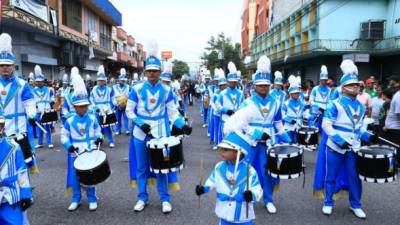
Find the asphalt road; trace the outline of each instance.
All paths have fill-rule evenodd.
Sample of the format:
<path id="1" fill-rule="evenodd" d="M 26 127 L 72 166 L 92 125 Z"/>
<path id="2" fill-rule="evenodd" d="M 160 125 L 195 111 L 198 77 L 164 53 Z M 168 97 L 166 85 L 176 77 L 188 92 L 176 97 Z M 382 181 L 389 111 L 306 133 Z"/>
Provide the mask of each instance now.
<path id="1" fill-rule="evenodd" d="M 148 188 L 150 195 L 150 205 L 141 213 L 134 213 L 133 208 L 136 201 L 136 191 L 129 186 L 128 157 L 129 139 L 126 135 L 116 137 L 116 148 L 112 149 L 105 147 L 112 170 L 112 176 L 105 182 L 97 185 L 97 192 L 99 208 L 94 212 L 89 212 L 85 195 L 82 199 L 82 206 L 75 212 L 67 212 L 70 201 L 65 195 L 66 165 L 66 152 L 60 145 L 58 132 L 54 132 L 55 149 L 51 150 L 45 149 L 38 150 L 40 174 L 32 176 L 32 183 L 34 187 L 35 203 L 28 212 L 31 225 L 112 225 L 126 225 L 131 224 L 150 225 L 155 224 L 184 225 L 204 225 L 217 224 L 217 219 L 214 212 L 215 202 L 215 193 L 210 193 L 202 196 L 200 209 L 198 205 L 198 199 L 194 192 L 194 187 L 199 181 L 199 171 L 201 154 L 205 160 L 205 173 L 207 177 L 216 162 L 222 159 L 211 148 L 206 137 L 206 130 L 201 127 L 201 117 L 197 106 L 188 107 L 188 112 L 193 120 L 193 132 L 192 136 L 184 140 L 184 148 L 186 163 L 186 167 L 180 174 L 181 191 L 172 193 L 173 212 L 168 215 L 162 214 L 157 192 L 154 186 Z M 340 199 L 337 203 L 332 216 L 326 217 L 321 213 L 322 201 L 313 197 L 312 190 L 316 152 L 305 152 L 306 172 L 306 187 L 302 189 L 302 179 L 281 182 L 281 188 L 275 195 L 275 201 L 278 211 L 276 215 L 269 215 L 261 203 L 256 204 L 256 224 L 302 224 L 335 224 L 339 225 L 354 224 L 369 224 L 373 225 L 394 224 L 400 224 L 400 185 L 398 181 L 388 184 L 375 184 L 363 183 L 363 207 L 367 214 L 367 220 L 362 220 L 355 218 L 348 208 L 347 195 Z"/>

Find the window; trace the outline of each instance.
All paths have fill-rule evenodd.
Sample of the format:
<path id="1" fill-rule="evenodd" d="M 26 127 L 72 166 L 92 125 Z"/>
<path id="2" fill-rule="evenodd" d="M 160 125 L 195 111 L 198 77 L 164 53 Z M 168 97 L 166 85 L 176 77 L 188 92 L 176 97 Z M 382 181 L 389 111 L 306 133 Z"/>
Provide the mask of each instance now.
<path id="1" fill-rule="evenodd" d="M 97 16 L 93 12 L 88 9 L 85 10 L 86 20 L 86 31 L 85 31 L 87 35 L 91 35 L 95 41 L 98 37 L 97 30 Z"/>
<path id="2" fill-rule="evenodd" d="M 82 6 L 80 2 L 73 0 L 62 0 L 62 24 L 79 32 L 82 32 L 82 15 L 81 10 L 82 12 Z"/>
<path id="3" fill-rule="evenodd" d="M 100 47 L 111 50 L 111 26 L 108 24 L 107 24 L 101 20 L 100 21 L 100 32 L 99 30 L 100 36 Z"/>

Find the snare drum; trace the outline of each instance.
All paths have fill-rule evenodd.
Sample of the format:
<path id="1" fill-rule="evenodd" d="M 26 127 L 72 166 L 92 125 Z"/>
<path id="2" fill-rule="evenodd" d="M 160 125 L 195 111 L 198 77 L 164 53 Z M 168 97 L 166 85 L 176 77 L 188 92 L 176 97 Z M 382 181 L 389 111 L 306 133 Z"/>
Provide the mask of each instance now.
<path id="1" fill-rule="evenodd" d="M 112 125 L 115 125 L 117 122 L 116 114 L 113 112 L 110 113 L 106 115 L 100 115 L 99 118 L 100 121 L 99 122 L 101 127 L 108 127 Z"/>
<path id="2" fill-rule="evenodd" d="M 304 126 L 300 128 L 297 133 L 298 144 L 302 146 L 306 147 L 309 149 L 316 149 L 316 147 L 318 144 L 318 135 L 319 129 L 315 127 Z"/>
<path id="3" fill-rule="evenodd" d="M 396 153 L 396 149 L 389 146 L 381 145 L 373 145 L 371 146 L 365 146 L 356 152 L 357 156 L 357 160 L 356 164 L 359 176 L 360 179 L 367 182 L 376 183 L 386 183 L 391 182 L 397 179 Z"/>
<path id="4" fill-rule="evenodd" d="M 45 125 L 52 124 L 56 122 L 57 122 L 58 118 L 58 114 L 56 110 L 52 109 L 49 111 L 45 112 L 41 118 L 40 123 Z"/>
<path id="5" fill-rule="evenodd" d="M 30 143 L 29 144 L 29 140 L 26 134 L 18 134 L 20 135 L 15 135 L 11 136 L 19 145 L 23 153 L 25 163 L 28 163 L 32 161 L 33 159 L 33 155 Z"/>
<path id="6" fill-rule="evenodd" d="M 180 138 L 172 136 L 169 137 L 155 138 L 147 142 L 147 147 L 149 151 L 150 161 L 150 170 L 155 173 L 161 173 L 165 174 L 170 172 L 174 172 L 183 168 L 184 156 L 183 157 L 182 143 Z"/>
<path id="7" fill-rule="evenodd" d="M 271 176 L 275 178 L 286 179 L 292 179 L 300 177 L 303 172 L 303 149 L 299 146 L 287 144 L 280 144 L 272 146 L 268 149 L 267 160 L 267 173 Z"/>
<path id="8" fill-rule="evenodd" d="M 103 182 L 110 176 L 111 172 L 109 164 L 107 158 L 106 153 L 100 150 L 95 150 L 91 151 L 86 151 L 78 155 L 74 161 L 74 166 L 79 182 L 85 185 L 95 185 L 99 183 Z"/>

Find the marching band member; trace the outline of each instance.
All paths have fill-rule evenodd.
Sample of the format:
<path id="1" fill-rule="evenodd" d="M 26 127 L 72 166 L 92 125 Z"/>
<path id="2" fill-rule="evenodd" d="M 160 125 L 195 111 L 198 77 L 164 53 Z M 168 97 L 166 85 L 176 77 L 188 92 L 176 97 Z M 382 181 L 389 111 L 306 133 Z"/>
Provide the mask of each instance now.
<path id="1" fill-rule="evenodd" d="M 0 224 L 4 224 L 21 225 L 25 223 L 28 223 L 25 211 L 31 206 L 32 190 L 29 179 L 28 171 L 24 159 L 23 153 L 20 147 L 13 139 L 6 137 L 5 133 L 5 126 L 6 120 L 0 108 L 0 165 L 1 163 L 0 172 Z"/>
<path id="2" fill-rule="evenodd" d="M 203 71 L 204 78 L 204 82 L 201 83 L 199 87 L 203 103 L 202 106 L 203 123 L 202 127 L 205 128 L 207 127 L 209 105 L 210 97 L 208 90 L 210 85 L 211 75 L 209 70 L 205 69 L 204 73 Z"/>
<path id="3" fill-rule="evenodd" d="M 131 84 L 131 88 L 135 87 L 133 86 L 135 85 L 140 82 L 140 81 L 138 73 L 134 73 L 133 76 Z"/>
<path id="4" fill-rule="evenodd" d="M 28 78 L 29 87 L 30 87 L 32 91 L 35 86 L 35 77 L 33 72 L 30 72 Z"/>
<path id="5" fill-rule="evenodd" d="M 62 116 L 61 119 L 62 123 L 64 124 L 66 120 L 67 119 L 75 114 L 75 108 L 73 107 L 72 100 L 73 88 L 71 79 L 70 77 L 69 86 L 64 91 L 64 101 L 61 107 Z"/>
<path id="6" fill-rule="evenodd" d="M 72 193 L 71 203 L 68 208 L 69 211 L 75 211 L 80 206 L 81 194 L 81 186 L 76 175 L 76 172 L 73 163 L 77 153 L 83 153 L 81 152 L 97 149 L 97 146 L 103 142 L 101 130 L 98 122 L 94 114 L 88 112 L 88 107 L 90 104 L 85 84 L 79 72 L 78 68 L 73 67 L 71 71 L 71 77 L 73 88 L 73 93 L 71 94 L 73 107 L 75 108 L 76 112 L 67 119 L 61 132 L 61 142 L 66 150 L 68 151 L 67 155 L 67 193 L 73 192 Z M 89 210 L 93 211 L 97 209 L 97 199 L 94 186 L 87 186 L 86 188 L 88 203 L 89 201 Z"/>
<path id="7" fill-rule="evenodd" d="M 156 57 L 157 49 L 155 45 L 150 45 L 149 56 L 146 60 L 145 72 L 147 77 L 145 82 L 135 85 L 130 94 L 126 110 L 128 118 L 132 120 L 134 125 L 133 132 L 131 136 L 131 147 L 129 152 L 129 156 L 131 181 L 132 186 L 138 188 L 138 200 L 134 208 L 136 212 L 143 211 L 149 200 L 147 189 L 148 179 L 155 175 L 150 172 L 149 157 L 146 142 L 154 137 L 162 137 L 169 136 L 170 132 L 169 120 L 179 131 L 190 135 L 192 128 L 185 124 L 183 118 L 178 111 L 174 99 L 174 94 L 171 88 L 163 84 L 159 81 L 161 70 L 161 61 Z M 159 194 L 163 213 L 170 213 L 172 210 L 168 188 L 179 190 L 178 178 L 176 172 L 171 172 L 167 174 L 156 174 L 157 182 L 157 190 Z"/>
<path id="8" fill-rule="evenodd" d="M 274 76 L 274 82 L 273 87 L 275 87 L 271 90 L 270 95 L 276 99 L 282 104 L 286 101 L 286 94 L 284 90 L 283 89 L 283 77 L 281 72 L 279 71 L 275 71 Z"/>
<path id="9" fill-rule="evenodd" d="M 35 98 L 36 105 L 37 111 L 37 120 L 40 121 L 44 114 L 52 109 L 52 105 L 55 103 L 54 96 L 52 89 L 51 89 L 46 86 L 44 86 L 44 82 L 45 78 L 39 65 L 36 65 L 34 69 L 36 86 L 33 90 L 33 94 Z M 53 148 L 51 128 L 51 124 L 42 124 L 43 128 L 47 131 L 46 136 L 46 140 L 49 149 Z M 35 147 L 36 149 L 43 147 L 43 136 L 44 132 L 37 126 L 38 143 Z"/>
<path id="10" fill-rule="evenodd" d="M 222 139 L 223 137 L 223 128 L 226 121 L 232 114 L 237 110 L 244 100 L 244 96 L 242 91 L 238 90 L 237 86 L 238 82 L 238 76 L 236 67 L 233 62 L 229 62 L 228 65 L 229 73 L 227 76 L 227 80 L 228 88 L 224 89 L 220 93 L 217 97 L 216 106 L 221 113 L 221 117 L 219 133 L 219 138 Z"/>
<path id="11" fill-rule="evenodd" d="M 122 118 L 126 135 L 129 135 L 129 123 L 125 110 L 127 99 L 129 95 L 130 91 L 130 88 L 128 84 L 126 84 L 127 79 L 126 76 L 126 72 L 125 68 L 121 68 L 120 70 L 120 74 L 118 78 L 119 82 L 119 84 L 115 84 L 113 87 L 114 92 L 113 103 L 116 107 L 116 115 L 118 122 L 116 126 L 116 134 L 118 135 L 123 132 L 122 131 Z"/>
<path id="12" fill-rule="evenodd" d="M 97 84 L 92 90 L 90 96 L 90 100 L 93 105 L 95 113 L 97 111 L 97 118 L 100 119 L 100 115 L 106 115 L 112 112 L 113 106 L 112 100 L 114 96 L 114 92 L 112 88 L 106 85 L 107 79 L 106 74 L 105 76 L 104 66 L 100 65 L 98 69 L 97 76 Z M 109 143 L 109 148 L 114 148 L 115 144 L 114 143 L 114 139 L 111 127 L 102 127 L 101 130 L 103 134 L 107 136 Z"/>
<path id="13" fill-rule="evenodd" d="M 282 122 L 281 104 L 279 100 L 269 94 L 270 86 L 270 61 L 268 57 L 262 56 L 259 60 L 257 65 L 258 69 L 254 77 L 254 93 L 250 98 L 246 99 L 238 110 L 225 123 L 224 133 L 227 134 L 240 130 L 239 135 L 243 135 L 253 146 L 246 157 L 256 170 L 258 174 L 264 193 L 264 203 L 269 213 L 276 213 L 276 208 L 272 200 L 274 187 L 279 183 L 279 179 L 273 178 L 265 173 L 265 166 L 267 163 L 266 144 L 271 145 L 282 142 L 288 143 L 292 142 L 289 136 L 285 131 Z"/>
<path id="14" fill-rule="evenodd" d="M 213 115 L 213 109 L 211 100 L 214 93 L 218 87 L 217 85 L 218 83 L 218 77 L 217 72 L 218 74 L 218 68 L 215 68 L 214 71 L 214 77 L 213 81 L 208 87 L 209 104 L 208 115 L 207 114 L 208 120 L 208 132 L 207 134 L 210 139 L 210 143 L 213 142 L 214 134 L 214 123 L 212 115 Z"/>
<path id="15" fill-rule="evenodd" d="M 12 38 L 7 34 L 4 33 L 0 35 L 0 89 L 0 97 L 2 104 L 2 108 L 5 119 L 5 132 L 6 136 L 10 136 L 22 134 L 26 136 L 27 130 L 27 123 L 36 128 L 36 106 L 34 97 L 28 83 L 22 79 L 18 78 L 15 74 L 15 59 L 12 50 Z M 28 165 L 31 172 L 38 172 L 38 169 L 35 164 L 35 160 L 32 160 Z"/>
<path id="16" fill-rule="evenodd" d="M 288 79 L 290 86 L 288 90 L 290 97 L 282 106 L 282 116 L 284 123 L 284 128 L 288 133 L 293 142 L 293 143 L 297 143 L 297 131 L 302 123 L 303 117 L 303 113 L 305 109 L 306 105 L 304 100 L 300 99 L 301 85 L 301 76 L 296 77 L 292 75 Z"/>
<path id="17" fill-rule="evenodd" d="M 217 193 L 216 197 L 217 201 L 215 211 L 217 216 L 220 220 L 219 225 L 233 225 L 235 224 L 250 225 L 254 224 L 255 215 L 253 206 L 253 202 L 258 201 L 262 198 L 263 191 L 258 178 L 257 173 L 253 167 L 245 160 L 245 156 L 251 148 L 249 144 L 237 134 L 233 133 L 227 135 L 219 145 L 219 152 L 224 161 L 218 162 L 204 185 L 197 185 L 195 191 L 198 196 L 215 189 Z"/>
<path id="18" fill-rule="evenodd" d="M 311 108 L 311 112 L 314 116 L 316 119 L 318 123 L 318 128 L 321 128 L 323 114 L 325 110 L 330 99 L 331 91 L 329 87 L 327 86 L 328 76 L 328 72 L 327 68 L 324 64 L 321 68 L 320 79 L 320 85 L 317 86 L 312 89 L 309 100 Z"/>
<path id="19" fill-rule="evenodd" d="M 357 218 L 366 218 L 366 214 L 361 207 L 361 181 L 358 176 L 356 166 L 356 154 L 353 150 L 359 148 L 361 140 L 376 143 L 378 140 L 378 136 L 369 134 L 363 127 L 363 120 L 365 116 L 366 108 L 355 98 L 359 92 L 358 70 L 354 63 L 350 60 L 344 60 L 341 65 L 343 75 L 340 81 L 342 88 L 342 96 L 328 103 L 322 123 L 322 127 L 327 137 L 322 140 L 315 173 L 314 190 L 314 194 L 320 194 L 320 198 L 325 194 L 325 198 L 322 212 L 327 215 L 331 215 L 333 210 L 334 202 L 334 195 L 340 192 L 343 187 L 336 185 L 343 183 L 338 181 L 340 177 L 345 179 L 348 183 L 349 199 L 350 205 L 350 209 Z M 323 189 L 326 189 L 324 194 Z"/>
<path id="20" fill-rule="evenodd" d="M 225 72 L 221 69 L 217 69 L 217 71 L 216 75 L 218 78 L 218 88 L 215 89 L 213 94 L 211 98 L 211 102 L 210 104 L 213 109 L 212 111 L 213 127 L 214 125 L 213 132 L 213 141 L 214 145 L 213 150 L 217 150 L 217 146 L 222 139 L 220 123 L 221 123 L 221 112 L 218 108 L 217 103 L 218 97 L 221 91 L 222 91 L 226 88 L 227 82 L 225 76 Z"/>

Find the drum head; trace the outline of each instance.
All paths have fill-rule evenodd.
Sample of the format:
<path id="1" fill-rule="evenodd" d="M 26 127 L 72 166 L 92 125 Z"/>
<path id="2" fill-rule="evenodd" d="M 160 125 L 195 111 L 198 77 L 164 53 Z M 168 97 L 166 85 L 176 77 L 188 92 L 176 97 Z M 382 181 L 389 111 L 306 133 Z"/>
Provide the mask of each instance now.
<path id="1" fill-rule="evenodd" d="M 302 134 L 309 134 L 318 133 L 319 129 L 315 127 L 311 127 L 305 126 L 306 127 L 301 127 L 298 132 Z"/>
<path id="2" fill-rule="evenodd" d="M 171 137 L 164 137 L 151 139 L 151 140 L 147 142 L 147 146 L 150 148 L 155 149 L 161 149 L 165 147 L 166 144 L 169 147 L 175 146 L 180 144 L 180 138 L 173 136 L 169 136 Z"/>
<path id="3" fill-rule="evenodd" d="M 78 170 L 89 170 L 95 168 L 101 164 L 106 160 L 106 153 L 102 151 L 98 150 L 92 150 L 94 151 L 86 152 L 85 152 L 79 155 L 78 156 L 74 161 L 74 168 Z"/>
<path id="4" fill-rule="evenodd" d="M 291 157 L 295 157 L 303 153 L 303 151 L 301 147 L 294 145 L 287 144 L 283 144 L 281 145 L 275 145 L 270 148 L 269 149 L 269 155 L 272 156 L 279 155 L 279 157 L 284 156 L 286 159 L 286 157 L 290 158 Z"/>

